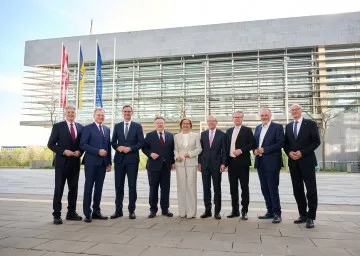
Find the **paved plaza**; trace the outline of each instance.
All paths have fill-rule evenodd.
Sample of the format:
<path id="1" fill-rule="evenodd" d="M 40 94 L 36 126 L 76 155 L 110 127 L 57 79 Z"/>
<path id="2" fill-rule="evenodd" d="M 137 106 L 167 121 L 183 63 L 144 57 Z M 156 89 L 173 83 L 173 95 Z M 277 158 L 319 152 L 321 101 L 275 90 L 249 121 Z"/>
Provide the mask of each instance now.
<path id="1" fill-rule="evenodd" d="M 355 256 L 360 255 L 360 174 L 334 173 L 318 174 L 319 211 L 315 229 L 307 230 L 304 224 L 297 225 L 292 222 L 298 215 L 294 201 L 289 173 L 281 173 L 280 197 L 282 201 L 283 215 L 283 223 L 276 225 L 267 220 L 258 220 L 257 216 L 265 212 L 264 205 L 257 174 L 253 171 L 250 176 L 250 184 L 251 198 L 248 222 L 237 219 L 227 219 L 226 215 L 231 211 L 230 198 L 227 174 L 223 174 L 223 198 L 222 219 L 218 221 L 213 218 L 203 219 L 183 219 L 177 216 L 176 185 L 175 171 L 172 176 L 171 201 L 171 210 L 176 216 L 172 218 L 158 216 L 153 219 L 147 219 L 149 208 L 147 200 L 148 188 L 146 172 L 139 172 L 138 187 L 137 220 L 130 220 L 124 211 L 125 216 L 115 220 L 94 220 L 91 224 L 65 220 L 63 225 L 56 226 L 52 224 L 52 198 L 54 178 L 53 170 L 7 169 L 0 169 L 0 256 L 12 255 L 36 256 L 45 255 L 55 256 L 96 255 L 172 255 L 205 255 L 209 256 L 224 255 L 254 256 L 295 255 L 318 256 L 316 255 Z M 113 172 L 106 176 L 102 204 L 102 211 L 106 216 L 114 212 L 114 189 Z M 198 217 L 203 212 L 201 176 L 198 176 Z M 82 213 L 83 172 L 80 174 L 78 213 Z M 63 198 L 63 207 L 66 200 L 66 194 Z M 124 206 L 129 201 L 126 197 Z"/>

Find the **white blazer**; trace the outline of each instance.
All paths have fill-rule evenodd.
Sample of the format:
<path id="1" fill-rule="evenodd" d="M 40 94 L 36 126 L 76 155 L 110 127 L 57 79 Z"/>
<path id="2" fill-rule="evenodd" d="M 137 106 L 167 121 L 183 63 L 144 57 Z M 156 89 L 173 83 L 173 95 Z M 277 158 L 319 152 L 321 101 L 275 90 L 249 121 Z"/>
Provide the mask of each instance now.
<path id="1" fill-rule="evenodd" d="M 175 146 L 174 154 L 175 156 L 175 162 L 176 166 L 197 166 L 198 164 L 198 156 L 201 152 L 202 151 L 201 147 L 199 134 L 191 132 L 187 135 L 184 135 L 181 131 L 181 133 L 176 134 L 174 138 Z M 180 156 L 184 160 L 180 162 L 176 161 L 176 158 Z M 184 156 L 187 152 L 190 156 L 190 158 L 185 158 Z M 186 145 L 186 139 L 184 139 L 185 136 L 188 136 L 188 140 Z"/>

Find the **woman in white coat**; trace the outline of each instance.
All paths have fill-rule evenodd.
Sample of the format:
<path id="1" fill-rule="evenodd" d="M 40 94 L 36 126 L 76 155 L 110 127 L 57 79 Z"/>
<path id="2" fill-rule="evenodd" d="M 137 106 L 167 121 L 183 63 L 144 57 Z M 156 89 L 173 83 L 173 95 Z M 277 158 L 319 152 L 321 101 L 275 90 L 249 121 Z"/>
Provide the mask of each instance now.
<path id="1" fill-rule="evenodd" d="M 180 123 L 181 132 L 174 137 L 175 145 L 175 158 L 177 182 L 178 209 L 179 211 L 180 217 L 195 218 L 197 210 L 197 174 L 198 156 L 201 152 L 201 147 L 199 134 L 191 132 L 192 124 L 191 119 L 183 118 Z"/>

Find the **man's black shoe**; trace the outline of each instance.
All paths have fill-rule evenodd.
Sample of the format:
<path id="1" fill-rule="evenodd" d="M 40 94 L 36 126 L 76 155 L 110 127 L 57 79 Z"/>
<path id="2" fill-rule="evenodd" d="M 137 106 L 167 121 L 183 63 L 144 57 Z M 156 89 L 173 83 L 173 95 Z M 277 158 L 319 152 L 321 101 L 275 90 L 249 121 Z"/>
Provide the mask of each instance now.
<path id="1" fill-rule="evenodd" d="M 217 212 L 214 216 L 215 219 L 220 220 L 221 219 L 221 215 L 218 213 Z"/>
<path id="2" fill-rule="evenodd" d="M 227 218 L 231 218 L 238 217 L 240 216 L 240 212 L 231 212 L 231 214 L 227 216 Z"/>
<path id="3" fill-rule="evenodd" d="M 264 215 L 260 216 L 258 216 L 258 219 L 273 219 L 274 218 L 274 214 L 268 212 Z"/>
<path id="4" fill-rule="evenodd" d="M 53 224 L 58 225 L 63 224 L 63 222 L 61 218 L 62 217 L 54 217 L 53 220 Z"/>
<path id="5" fill-rule="evenodd" d="M 306 222 L 306 228 L 311 229 L 309 228 L 314 228 L 315 224 L 314 226 L 314 222 L 313 219 L 309 218 L 308 218 Z"/>
<path id="6" fill-rule="evenodd" d="M 153 218 L 157 215 L 156 214 L 155 212 L 150 212 L 150 215 L 149 213 L 148 218 Z"/>
<path id="7" fill-rule="evenodd" d="M 168 211 L 164 212 L 162 212 L 162 215 L 168 217 L 173 217 L 173 213 L 172 213 Z"/>
<path id="8" fill-rule="evenodd" d="M 241 219 L 244 220 L 248 220 L 248 218 L 247 213 L 242 213 Z"/>
<path id="9" fill-rule="evenodd" d="M 110 219 L 115 219 L 123 216 L 123 214 L 122 210 L 118 211 L 115 211 L 113 215 L 110 216 Z"/>
<path id="10" fill-rule="evenodd" d="M 84 222 L 88 223 L 92 222 L 92 220 L 90 216 L 85 216 Z"/>
<path id="11" fill-rule="evenodd" d="M 296 224 L 305 223 L 307 219 L 305 216 L 299 216 L 298 219 L 294 220 L 295 225 Z"/>
<path id="12" fill-rule="evenodd" d="M 66 220 L 81 221 L 82 219 L 81 215 L 80 217 L 76 212 L 68 212 L 66 216 Z"/>
<path id="13" fill-rule="evenodd" d="M 202 218 L 207 218 L 212 216 L 212 215 L 211 211 L 206 211 L 199 217 Z"/>
<path id="14" fill-rule="evenodd" d="M 129 218 L 132 219 L 136 219 L 136 216 L 134 212 L 133 212 L 129 214 Z"/>
<path id="15" fill-rule="evenodd" d="M 281 223 L 282 219 L 280 215 L 278 214 L 274 214 L 274 217 L 272 223 L 276 224 Z"/>
<path id="16" fill-rule="evenodd" d="M 108 218 L 108 217 L 101 214 L 100 212 L 98 213 L 93 212 L 92 215 L 92 219 L 94 219 L 107 220 Z"/>

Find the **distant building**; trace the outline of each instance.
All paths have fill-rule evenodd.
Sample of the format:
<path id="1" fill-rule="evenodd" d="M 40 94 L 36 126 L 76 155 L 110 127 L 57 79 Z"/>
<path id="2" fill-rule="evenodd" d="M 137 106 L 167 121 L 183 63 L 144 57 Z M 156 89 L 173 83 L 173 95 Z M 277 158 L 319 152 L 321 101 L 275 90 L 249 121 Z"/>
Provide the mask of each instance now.
<path id="1" fill-rule="evenodd" d="M 96 45 L 97 40 L 102 54 L 103 102 L 108 124 L 122 120 L 121 110 L 123 105 L 130 104 L 134 109 L 134 120 L 142 123 L 145 131 L 153 129 L 153 118 L 157 115 L 165 116 L 167 123 L 167 128 L 174 132 L 178 131 L 178 120 L 185 115 L 192 119 L 195 130 L 204 130 L 206 117 L 211 114 L 218 118 L 220 130 L 232 125 L 232 111 L 243 110 L 245 114 L 244 123 L 252 128 L 259 123 L 259 110 L 264 107 L 271 108 L 276 120 L 284 124 L 290 119 L 288 111 L 291 104 L 297 103 L 303 106 L 304 111 L 320 119 L 322 110 L 332 108 L 338 110 L 351 109 L 350 113 L 336 120 L 330 130 L 326 144 L 328 160 L 349 161 L 359 160 L 360 145 L 360 12 L 347 13 L 209 25 L 82 36 L 26 41 L 24 64 L 27 68 L 24 95 L 24 115 L 29 116 L 20 125 L 45 126 L 50 127 L 54 116 L 58 116 L 60 73 L 61 46 L 63 42 L 69 55 L 70 84 L 68 90 L 68 103 L 75 105 L 77 97 L 78 50 L 80 41 L 85 65 L 85 83 L 83 89 L 83 109 L 78 111 L 78 121 L 85 124 L 92 121 L 92 112 L 94 108 L 94 93 Z"/>

